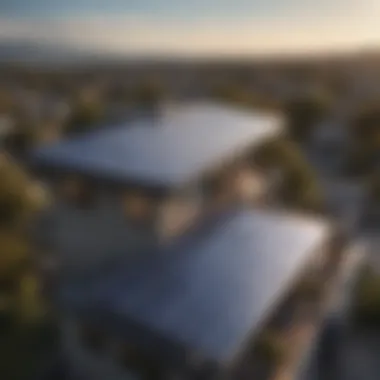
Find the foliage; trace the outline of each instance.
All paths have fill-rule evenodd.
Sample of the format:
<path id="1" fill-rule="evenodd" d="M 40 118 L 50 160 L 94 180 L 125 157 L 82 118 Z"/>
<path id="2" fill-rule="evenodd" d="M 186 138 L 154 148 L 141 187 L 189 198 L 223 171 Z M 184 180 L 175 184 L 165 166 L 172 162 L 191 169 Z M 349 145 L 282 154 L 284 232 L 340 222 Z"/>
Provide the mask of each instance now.
<path id="1" fill-rule="evenodd" d="M 34 122 L 25 118 L 25 116 L 18 114 L 14 114 L 15 125 L 11 132 L 8 134 L 4 140 L 4 144 L 7 149 L 11 152 L 17 156 L 26 154 L 30 149 L 34 147 L 37 140 L 38 134 L 38 125 Z"/>
<path id="2" fill-rule="evenodd" d="M 13 281 L 15 277 L 21 272 L 25 270 L 29 263 L 29 249 L 27 245 L 20 235 L 21 234 L 12 233 L 7 231 L 0 233 L 0 243 L 1 247 L 0 262 L 0 279 L 3 284 L 8 283 Z"/>
<path id="3" fill-rule="evenodd" d="M 36 197 L 36 186 L 32 183 L 24 172 L 8 157 L 4 155 L 0 155 L 0 175 L 1 179 L 0 184 L 0 227 L 10 227 L 25 221 L 39 208 L 39 201 Z"/>
<path id="4" fill-rule="evenodd" d="M 349 125 L 351 138 L 350 145 L 351 143 L 346 166 L 348 174 L 358 176 L 367 176 L 375 169 L 376 161 L 380 147 L 380 108 L 379 104 L 372 104 L 360 110 L 351 121 Z"/>
<path id="5" fill-rule="evenodd" d="M 233 83 L 228 83 L 228 84 L 217 86 L 212 90 L 212 97 L 220 101 L 226 102 L 237 106 L 241 106 L 247 108 L 265 110 L 278 111 L 279 105 L 275 100 L 249 90 L 245 89 L 244 86 Z"/>
<path id="6" fill-rule="evenodd" d="M 298 297 L 298 296 L 303 297 L 307 299 L 314 299 L 318 298 L 321 294 L 323 289 L 324 284 L 322 283 L 320 279 L 307 277 L 305 278 L 304 278 L 299 282 L 295 291 L 295 296 Z"/>
<path id="7" fill-rule="evenodd" d="M 323 196 L 315 175 L 311 167 L 303 156 L 297 145 L 291 140 L 282 138 L 278 138 L 269 141 L 261 146 L 254 154 L 253 160 L 257 164 L 266 168 L 273 168 L 277 170 L 281 177 L 281 182 L 275 185 L 277 194 L 280 200 L 291 207 L 308 211 L 319 212 L 323 210 L 324 204 Z"/>
<path id="8" fill-rule="evenodd" d="M 11 94 L 3 90 L 0 90 L 0 114 L 10 114 L 13 112 L 14 106 L 14 102 L 11 96 Z"/>
<path id="9" fill-rule="evenodd" d="M 376 162 L 375 158 L 376 154 L 373 150 L 369 148 L 368 144 L 357 141 L 349 148 L 345 166 L 345 170 L 347 175 L 354 177 L 359 177 L 368 176 L 373 170 Z"/>
<path id="10" fill-rule="evenodd" d="M 71 115 L 68 122 L 68 133 L 81 133 L 93 128 L 103 117 L 105 113 L 105 105 L 101 99 L 99 98 L 98 94 L 88 95 L 85 93 L 79 93 L 74 96 L 71 105 L 72 109 L 71 111 Z"/>
<path id="11" fill-rule="evenodd" d="M 0 353 L 2 360 L 1 370 L 2 378 L 9 380 L 27 380 L 40 377 L 42 373 L 46 370 L 46 366 L 52 362 L 57 348 L 57 334 L 56 330 L 51 324 L 44 321 L 44 323 L 37 323 L 19 326 L 15 326 L 9 329 L 1 336 Z"/>
<path id="12" fill-rule="evenodd" d="M 31 291 L 33 287 L 31 284 L 35 280 L 32 273 L 32 249 L 27 239 L 25 230 L 34 214 L 40 206 L 40 200 L 37 195 L 37 187 L 30 181 L 22 170 L 6 156 L 1 156 L 0 163 L 0 175 L 2 179 L 0 182 L 0 261 L 0 297 L 6 304 L 1 312 L 6 313 L 12 312 L 15 316 L 22 314 L 28 317 L 28 318 L 35 314 L 31 305 L 30 301 L 37 299 L 37 290 Z M 22 305 L 28 305 L 25 309 Z"/>
<path id="13" fill-rule="evenodd" d="M 380 127 L 380 104 L 372 104 L 362 108 L 355 116 L 352 120 L 350 124 L 351 133 L 354 140 L 359 140 L 362 142 L 367 142 L 369 143 L 374 140 L 374 137 L 379 137 Z M 377 143 L 380 142 L 377 138 Z"/>
<path id="14" fill-rule="evenodd" d="M 140 105 L 146 107 L 150 107 L 154 106 L 165 97 L 167 96 L 164 85 L 158 78 L 148 78 L 138 85 L 133 92 L 133 97 L 139 106 Z"/>
<path id="15" fill-rule="evenodd" d="M 267 360 L 275 364 L 279 363 L 284 357 L 287 349 L 286 344 L 283 340 L 279 332 L 268 330 L 270 329 L 265 329 L 259 336 L 256 341 L 255 346 L 255 354 L 262 358 L 263 360 Z"/>
<path id="16" fill-rule="evenodd" d="M 369 181 L 369 194 L 370 198 L 377 202 L 380 202 L 380 173 L 377 171 L 376 171 L 370 176 Z"/>
<path id="17" fill-rule="evenodd" d="M 308 141 L 315 127 L 325 116 L 328 112 L 330 106 L 327 98 L 319 96 L 305 96 L 288 101 L 284 106 L 284 112 L 287 119 L 287 129 L 290 137 L 298 141 Z"/>
<path id="18" fill-rule="evenodd" d="M 355 324 L 362 327 L 375 328 L 380 328 L 380 275 L 368 266 L 365 266 L 360 274 L 359 279 L 353 294 L 353 303 L 352 314 Z"/>

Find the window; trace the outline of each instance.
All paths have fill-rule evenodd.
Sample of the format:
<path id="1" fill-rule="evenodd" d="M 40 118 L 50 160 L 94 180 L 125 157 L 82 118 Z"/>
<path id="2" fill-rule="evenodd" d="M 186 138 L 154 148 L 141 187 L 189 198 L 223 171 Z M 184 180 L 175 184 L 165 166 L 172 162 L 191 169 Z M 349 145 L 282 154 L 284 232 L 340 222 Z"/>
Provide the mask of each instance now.
<path id="1" fill-rule="evenodd" d="M 84 347 L 91 351 L 95 353 L 101 353 L 105 349 L 106 343 L 106 338 L 104 334 L 99 330 L 89 325 L 82 325 L 79 332 L 81 341 Z"/>

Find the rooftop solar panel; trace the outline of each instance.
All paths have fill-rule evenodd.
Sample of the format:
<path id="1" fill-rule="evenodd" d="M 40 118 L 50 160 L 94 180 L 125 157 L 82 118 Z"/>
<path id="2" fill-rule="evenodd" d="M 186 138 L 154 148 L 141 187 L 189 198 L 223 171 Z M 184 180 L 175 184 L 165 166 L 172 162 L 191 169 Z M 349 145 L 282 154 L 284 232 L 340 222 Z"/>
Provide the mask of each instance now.
<path id="1" fill-rule="evenodd" d="M 176 106 L 164 108 L 160 116 L 155 119 L 149 118 L 137 120 L 124 128 L 112 128 L 94 132 L 82 137 L 62 142 L 56 145 L 38 149 L 32 156 L 36 164 L 77 171 L 103 179 L 110 179 L 118 181 L 137 182 L 157 186 L 174 186 L 192 178 L 244 149 L 261 142 L 279 131 L 280 127 L 279 119 L 272 115 L 252 113 L 245 111 L 213 104 L 202 103 Z"/>
<path id="2" fill-rule="evenodd" d="M 103 292 L 102 298 L 108 309 L 127 320 L 132 320 L 166 338 L 219 363 L 227 362 L 232 359 L 246 339 L 248 334 L 259 328 L 273 305 L 298 273 L 313 255 L 316 248 L 327 238 L 328 226 L 324 222 L 257 210 L 255 211 L 241 211 L 222 220 L 206 234 L 192 242 L 151 261 L 129 276 L 114 277 L 102 283 L 97 282 L 97 289 Z"/>

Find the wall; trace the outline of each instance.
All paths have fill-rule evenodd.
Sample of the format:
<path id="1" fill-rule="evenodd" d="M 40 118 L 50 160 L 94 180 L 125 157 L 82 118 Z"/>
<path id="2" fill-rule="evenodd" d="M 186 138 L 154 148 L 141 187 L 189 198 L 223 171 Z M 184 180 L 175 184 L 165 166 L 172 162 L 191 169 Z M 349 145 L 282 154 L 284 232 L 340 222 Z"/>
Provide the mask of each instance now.
<path id="1" fill-rule="evenodd" d="M 203 191 L 196 186 L 194 191 L 190 185 L 188 189 L 176 191 L 165 199 L 156 201 L 154 208 L 152 221 L 143 227 L 137 225 L 130 222 L 124 210 L 125 202 L 122 196 L 109 190 L 94 188 L 95 200 L 88 208 L 80 208 L 74 204 L 65 201 L 57 194 L 57 200 L 46 213 L 45 224 L 39 228 L 38 234 L 42 235 L 44 241 L 48 241 L 51 250 L 57 254 L 61 266 L 69 271 L 84 271 L 124 257 L 138 256 L 156 249 L 158 244 L 166 242 L 183 233 L 204 214 L 218 210 L 222 207 L 228 207 L 235 201 L 253 203 L 262 198 L 266 191 L 264 176 L 245 167 L 237 167 L 227 173 L 223 173 L 222 179 L 218 184 L 218 191 L 210 196 L 204 197 Z"/>
<path id="2" fill-rule="evenodd" d="M 53 251 L 57 253 L 61 262 L 66 268 L 85 269 L 91 264 L 100 264 L 105 261 L 111 261 L 127 255 L 137 254 L 155 246 L 155 238 L 152 226 L 145 229 L 137 228 L 129 223 L 123 209 L 121 198 L 111 193 L 104 192 L 96 195 L 96 202 L 87 209 L 81 209 L 73 205 L 58 200 L 46 213 L 48 222 L 42 232 L 49 241 Z"/>

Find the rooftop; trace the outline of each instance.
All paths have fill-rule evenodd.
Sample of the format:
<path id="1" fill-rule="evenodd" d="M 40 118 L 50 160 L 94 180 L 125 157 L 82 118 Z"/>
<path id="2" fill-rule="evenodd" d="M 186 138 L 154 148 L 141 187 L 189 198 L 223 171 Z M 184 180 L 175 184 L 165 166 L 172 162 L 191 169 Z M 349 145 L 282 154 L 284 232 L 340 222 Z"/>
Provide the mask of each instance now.
<path id="1" fill-rule="evenodd" d="M 38 149 L 33 155 L 36 164 L 53 168 L 74 171 L 101 179 L 162 187 L 170 187 L 179 185 L 222 163 L 221 161 L 232 158 L 246 149 L 279 132 L 282 121 L 274 115 L 255 113 L 211 103 L 190 103 L 164 108 L 160 116 L 142 118 L 129 123 L 125 128 L 110 128 L 90 133 L 75 139 L 67 140 L 51 146 Z"/>
<path id="2" fill-rule="evenodd" d="M 259 330 L 275 304 L 315 253 L 315 249 L 326 240 L 329 232 L 328 225 L 322 221 L 268 211 L 250 210 L 240 210 L 224 216 L 207 227 L 206 233 L 198 233 L 172 248 L 128 271 L 119 269 L 119 273 L 105 276 L 84 286 L 69 286 L 63 294 L 65 301 L 80 308 L 100 308 L 117 317 L 125 325 L 136 324 L 147 331 L 150 339 L 156 334 L 174 347 L 178 347 L 197 353 L 217 363 L 229 363 L 243 346 L 247 336 Z"/>

